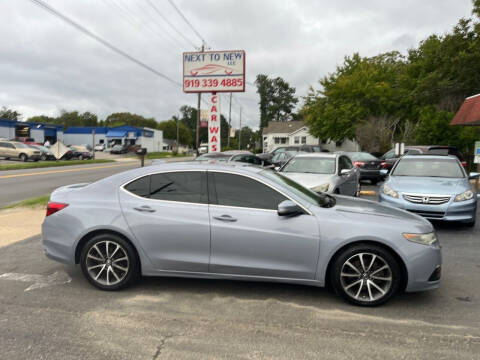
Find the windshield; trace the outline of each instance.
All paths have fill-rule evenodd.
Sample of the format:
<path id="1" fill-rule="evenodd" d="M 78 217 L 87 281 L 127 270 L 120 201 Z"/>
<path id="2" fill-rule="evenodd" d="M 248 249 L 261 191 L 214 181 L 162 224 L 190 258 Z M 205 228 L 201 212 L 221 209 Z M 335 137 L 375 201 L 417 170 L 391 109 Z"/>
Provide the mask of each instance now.
<path id="1" fill-rule="evenodd" d="M 262 175 L 276 183 L 288 188 L 290 191 L 300 198 L 315 206 L 333 206 L 335 200 L 330 196 L 326 194 L 320 194 L 316 193 L 283 175 L 274 171 L 270 169 L 266 169 L 260 173 Z"/>
<path id="2" fill-rule="evenodd" d="M 282 170 L 282 172 L 310 173 L 319 174 L 335 174 L 335 158 L 307 157 L 309 158 L 296 157 L 289 161 L 286 165 Z"/>
<path id="3" fill-rule="evenodd" d="M 369 153 L 363 152 L 351 152 L 353 153 L 348 153 L 348 155 L 351 159 L 353 161 L 366 161 L 377 160 L 379 159 Z"/>
<path id="4" fill-rule="evenodd" d="M 451 159 L 420 159 L 404 158 L 399 161 L 391 176 L 404 176 L 427 177 L 459 178 L 463 178 L 464 174 L 460 165 L 457 160 Z"/>

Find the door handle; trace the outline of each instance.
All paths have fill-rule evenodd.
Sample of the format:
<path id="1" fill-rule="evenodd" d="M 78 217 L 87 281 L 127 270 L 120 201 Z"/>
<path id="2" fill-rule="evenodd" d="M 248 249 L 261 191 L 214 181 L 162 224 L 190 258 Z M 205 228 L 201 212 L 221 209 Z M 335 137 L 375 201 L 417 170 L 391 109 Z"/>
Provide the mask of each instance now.
<path id="1" fill-rule="evenodd" d="M 213 216 L 213 218 L 221 221 L 232 222 L 236 222 L 237 220 L 237 219 L 230 217 L 232 216 L 227 215 L 223 215 L 221 216 Z"/>
<path id="2" fill-rule="evenodd" d="M 148 206 L 142 206 L 140 207 L 134 207 L 134 211 L 135 210 L 142 212 L 147 212 L 152 213 L 156 211 L 156 210 L 151 208 Z"/>

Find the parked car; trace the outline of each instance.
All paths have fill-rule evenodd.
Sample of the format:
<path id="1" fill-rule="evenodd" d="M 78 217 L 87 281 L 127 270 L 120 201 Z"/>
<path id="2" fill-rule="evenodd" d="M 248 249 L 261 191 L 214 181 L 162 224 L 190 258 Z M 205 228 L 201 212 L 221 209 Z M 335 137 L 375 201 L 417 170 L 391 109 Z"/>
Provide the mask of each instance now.
<path id="1" fill-rule="evenodd" d="M 43 249 L 48 257 L 66 264 L 79 264 L 85 276 L 92 285 L 105 290 L 117 290 L 134 282 L 140 276 L 169 276 L 258 281 L 275 281 L 317 286 L 331 285 L 338 294 L 354 304 L 370 306 L 382 304 L 399 291 L 411 292 L 436 288 L 440 285 L 441 250 L 432 225 L 422 217 L 368 200 L 315 193 L 280 173 L 254 166 L 201 162 L 175 162 L 140 168 L 117 174 L 91 184 L 78 184 L 59 188 L 52 193 L 42 228 Z"/>
<path id="2" fill-rule="evenodd" d="M 123 145 L 118 144 L 113 146 L 110 151 L 111 154 L 123 154 L 128 153 L 128 146 L 124 145 Z"/>
<path id="3" fill-rule="evenodd" d="M 383 180 L 384 176 L 379 172 L 382 168 L 382 160 L 381 160 L 370 154 L 365 152 L 349 152 L 345 154 L 347 154 L 352 161 L 353 165 L 358 167 L 360 171 L 360 180 L 369 180 L 373 186 L 374 185 Z"/>
<path id="4" fill-rule="evenodd" d="M 94 151 L 104 151 L 105 149 L 105 144 L 96 144 L 94 148 Z"/>
<path id="5" fill-rule="evenodd" d="M 40 160 L 44 161 L 49 160 L 56 160 L 56 158 L 50 150 L 50 149 L 42 145 L 27 145 L 32 148 L 38 150 L 42 153 L 41 154 Z"/>
<path id="6" fill-rule="evenodd" d="M 12 141 L 0 141 L 0 157 L 4 157 L 6 160 L 11 159 L 18 159 L 24 162 L 29 161 L 27 160 L 39 161 L 41 156 L 40 150 L 32 148 L 28 145 L 20 142 Z"/>
<path id="7" fill-rule="evenodd" d="M 402 155 L 408 154 L 412 155 L 425 154 L 452 155 L 456 156 L 460 161 L 463 167 L 467 166 L 465 159 L 462 154 L 458 151 L 456 147 L 452 146 L 433 145 L 423 146 L 406 146 Z M 382 168 L 387 169 L 389 172 L 401 156 L 396 155 L 394 149 L 392 149 L 385 154 L 379 159 L 383 160 L 382 164 Z"/>
<path id="8" fill-rule="evenodd" d="M 293 150 L 290 150 L 286 151 L 278 152 L 270 159 L 264 159 L 265 161 L 269 161 L 273 166 L 276 170 L 278 170 L 289 160 L 296 155 L 299 154 L 299 151 Z"/>
<path id="9" fill-rule="evenodd" d="M 259 158 L 263 159 L 264 160 L 271 160 L 276 154 L 284 152 L 306 152 L 310 153 L 315 152 L 315 153 L 323 151 L 319 145 L 295 145 L 293 146 L 285 146 L 279 147 L 275 149 L 270 152 L 259 154 L 258 153 Z"/>
<path id="10" fill-rule="evenodd" d="M 358 168 L 354 166 L 349 158 L 345 154 L 337 153 L 313 153 L 308 154 L 298 154 L 291 158 L 279 171 L 284 175 L 315 192 L 325 193 L 333 193 L 352 196 L 358 196 L 360 191 L 360 172 Z"/>
<path id="11" fill-rule="evenodd" d="M 195 158 L 195 161 L 199 161 L 212 160 L 223 162 L 241 162 L 255 165 L 264 166 L 270 165 L 270 162 L 262 160 L 252 153 L 248 151 L 236 150 L 229 150 L 231 151 L 209 153 L 203 154 Z"/>
<path id="12" fill-rule="evenodd" d="M 475 189 L 468 180 L 479 176 L 476 172 L 468 176 L 457 157 L 450 155 L 404 155 L 395 165 L 386 181 L 383 185 L 380 192 L 380 202 L 406 210 L 432 220 L 461 221 L 470 226 L 475 226 L 477 203 L 477 194 Z"/>
<path id="13" fill-rule="evenodd" d="M 89 151 L 87 147 L 78 145 L 72 145 L 74 146 L 70 146 L 71 151 L 72 149 L 73 155 L 72 157 L 79 160 L 91 159 L 93 158 L 93 154 Z"/>

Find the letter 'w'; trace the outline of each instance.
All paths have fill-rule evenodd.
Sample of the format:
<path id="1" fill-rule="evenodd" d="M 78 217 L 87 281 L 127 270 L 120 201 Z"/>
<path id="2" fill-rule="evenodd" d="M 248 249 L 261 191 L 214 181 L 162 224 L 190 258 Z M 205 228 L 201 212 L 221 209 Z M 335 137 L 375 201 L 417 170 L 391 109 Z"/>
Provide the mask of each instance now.
<path id="1" fill-rule="evenodd" d="M 215 134 L 213 133 L 218 133 L 219 129 L 219 127 L 211 127 L 209 128 L 210 132 L 210 133 Z"/>

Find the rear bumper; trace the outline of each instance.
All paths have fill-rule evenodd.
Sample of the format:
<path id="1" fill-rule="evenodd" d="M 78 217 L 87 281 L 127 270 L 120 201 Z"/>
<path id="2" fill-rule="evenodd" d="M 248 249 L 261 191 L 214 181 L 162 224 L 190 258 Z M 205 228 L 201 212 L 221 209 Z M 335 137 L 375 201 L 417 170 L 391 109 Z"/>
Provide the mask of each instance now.
<path id="1" fill-rule="evenodd" d="M 384 177 L 380 174 L 380 170 L 378 169 L 364 169 L 360 168 L 360 179 L 363 180 L 380 180 Z"/>
<path id="2" fill-rule="evenodd" d="M 395 199 L 380 192 L 379 198 L 380 202 L 415 213 L 431 220 L 454 221 L 471 221 L 476 218 L 477 203 L 477 199 L 475 198 L 471 200 L 460 202 L 454 202 L 452 198 L 448 203 L 440 205 L 417 204 L 404 200 L 401 193 L 399 193 L 399 198 Z"/>

